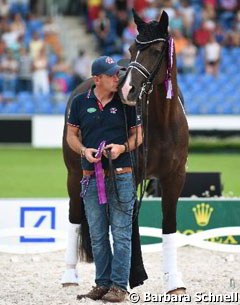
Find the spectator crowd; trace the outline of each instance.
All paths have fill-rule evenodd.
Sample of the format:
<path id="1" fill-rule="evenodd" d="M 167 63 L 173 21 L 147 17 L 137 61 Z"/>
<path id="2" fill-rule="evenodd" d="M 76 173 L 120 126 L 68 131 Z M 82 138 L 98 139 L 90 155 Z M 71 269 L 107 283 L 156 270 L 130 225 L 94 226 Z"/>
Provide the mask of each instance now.
<path id="1" fill-rule="evenodd" d="M 71 90 L 75 87 L 74 83 L 75 79 L 72 72 L 72 68 L 68 65 L 63 56 L 63 50 L 59 36 L 59 30 L 56 25 L 50 17 L 42 16 L 37 16 L 31 13 L 28 1 L 14 1 L 0 0 L 0 93 L 8 93 L 10 92 L 15 94 L 23 91 L 31 93 L 35 95 L 40 94 L 47 95 L 51 93 L 65 93 Z"/>
<path id="2" fill-rule="evenodd" d="M 124 0 L 90 0 L 86 2 L 86 18 L 87 30 L 95 34 L 97 41 L 98 49 L 102 54 L 123 57 L 129 57 L 128 49 L 137 34 L 136 26 L 132 20 L 131 8 L 134 7 L 140 16 L 146 21 L 158 19 L 162 10 L 164 10 L 168 13 L 170 21 L 170 32 L 175 41 L 175 47 L 178 60 L 178 68 L 180 73 L 185 73 L 194 72 L 195 66 L 195 60 L 199 49 L 204 49 L 204 60 L 206 73 L 217 75 L 221 56 L 221 48 L 224 47 L 230 48 L 235 47 L 240 47 L 240 0 L 134 0 L 130 1 Z"/>
<path id="3" fill-rule="evenodd" d="M 99 54 L 112 56 L 116 60 L 129 56 L 129 47 L 133 42 L 137 34 L 137 29 L 132 17 L 132 9 L 133 7 L 144 21 L 158 20 L 163 9 L 169 14 L 169 30 L 175 41 L 175 50 L 177 55 L 178 71 L 183 75 L 194 74 L 196 70 L 196 62 L 199 56 L 202 56 L 201 64 L 202 68 L 201 72 L 215 76 L 219 75 L 219 68 L 223 58 L 222 51 L 235 49 L 240 50 L 240 0 L 83 0 L 79 0 L 79 10 L 74 13 L 86 22 L 78 26 L 85 26 L 86 33 L 94 35 L 96 43 L 96 47 Z M 20 92 L 28 92 L 34 95 L 53 95 L 56 101 L 66 102 L 66 94 L 70 92 L 81 82 L 90 76 L 91 60 L 83 46 L 73 63 L 69 63 L 64 57 L 63 47 L 60 42 L 59 29 L 50 17 L 36 15 L 31 12 L 28 0 L 0 0 L 0 102 L 4 98 Z"/>

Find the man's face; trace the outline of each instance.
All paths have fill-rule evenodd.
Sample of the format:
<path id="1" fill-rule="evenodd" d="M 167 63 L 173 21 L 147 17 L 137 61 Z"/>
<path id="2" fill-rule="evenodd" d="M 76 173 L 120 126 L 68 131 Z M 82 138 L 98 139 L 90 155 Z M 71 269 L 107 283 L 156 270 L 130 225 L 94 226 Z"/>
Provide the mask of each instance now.
<path id="1" fill-rule="evenodd" d="M 118 88 L 119 77 L 119 73 L 116 74 L 112 76 L 107 75 L 103 74 L 98 76 L 95 76 L 95 81 L 96 85 L 97 85 L 103 89 L 110 92 L 117 92 Z"/>

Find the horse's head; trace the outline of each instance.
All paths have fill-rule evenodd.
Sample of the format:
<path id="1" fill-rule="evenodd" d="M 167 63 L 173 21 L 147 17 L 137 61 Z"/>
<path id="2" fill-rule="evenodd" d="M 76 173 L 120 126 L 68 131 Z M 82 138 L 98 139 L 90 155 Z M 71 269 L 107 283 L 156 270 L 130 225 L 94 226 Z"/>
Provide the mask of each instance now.
<path id="1" fill-rule="evenodd" d="M 166 79 L 167 69 L 167 59 L 168 41 L 169 37 L 168 32 L 168 15 L 164 10 L 159 21 L 152 21 L 148 23 L 144 22 L 133 9 L 134 20 L 137 26 L 138 34 L 135 41 L 131 46 L 129 50 L 131 55 L 131 59 L 124 82 L 121 84 L 120 93 L 124 104 L 125 103 L 134 106 L 143 92 L 148 93 L 153 84 L 161 83 Z"/>

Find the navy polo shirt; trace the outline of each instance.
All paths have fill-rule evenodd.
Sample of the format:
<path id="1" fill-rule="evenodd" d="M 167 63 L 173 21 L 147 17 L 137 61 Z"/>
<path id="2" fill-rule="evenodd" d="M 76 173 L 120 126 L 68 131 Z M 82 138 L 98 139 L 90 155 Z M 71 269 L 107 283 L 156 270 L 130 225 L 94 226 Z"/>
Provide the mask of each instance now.
<path id="1" fill-rule="evenodd" d="M 122 144 L 127 141 L 128 135 L 126 132 L 126 123 L 127 125 L 127 130 L 132 129 L 131 128 L 141 124 L 141 117 L 137 121 L 135 107 L 124 105 L 121 101 L 117 93 L 116 93 L 111 101 L 102 108 L 101 105 L 97 100 L 92 88 L 86 92 L 85 92 L 74 97 L 71 106 L 67 124 L 80 128 L 83 145 L 88 148 L 93 148 L 97 149 L 100 143 L 104 140 L 106 141 L 106 145 L 111 143 L 116 144 Z M 130 156 L 127 152 L 120 155 L 117 159 L 113 160 L 114 169 L 116 168 L 132 166 Z M 94 170 L 94 164 L 88 162 L 86 158 L 82 158 L 82 168 L 85 170 Z M 102 159 L 103 168 L 108 169 L 108 159 L 103 156 Z M 124 107 L 126 114 L 126 122 L 125 124 Z"/>

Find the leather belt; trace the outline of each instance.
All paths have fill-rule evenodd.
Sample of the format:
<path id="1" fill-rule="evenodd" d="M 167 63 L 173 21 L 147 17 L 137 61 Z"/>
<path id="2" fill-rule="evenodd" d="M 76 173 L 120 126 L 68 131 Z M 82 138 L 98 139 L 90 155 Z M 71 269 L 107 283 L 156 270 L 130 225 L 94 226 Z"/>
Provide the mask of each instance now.
<path id="1" fill-rule="evenodd" d="M 114 170 L 115 174 L 131 173 L 132 172 L 132 168 L 130 167 L 125 167 L 121 168 L 117 168 Z M 95 173 L 94 170 L 83 170 L 83 176 L 94 176 Z M 104 172 L 105 176 L 109 176 L 110 175 L 110 171 L 111 170 L 108 169 L 104 170 Z"/>

